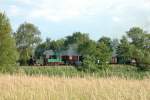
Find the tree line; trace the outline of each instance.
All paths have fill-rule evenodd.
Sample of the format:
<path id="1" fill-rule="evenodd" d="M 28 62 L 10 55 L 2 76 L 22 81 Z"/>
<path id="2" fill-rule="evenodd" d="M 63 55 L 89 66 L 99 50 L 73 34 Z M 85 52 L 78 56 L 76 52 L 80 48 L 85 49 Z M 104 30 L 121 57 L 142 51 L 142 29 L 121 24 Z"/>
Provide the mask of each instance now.
<path id="1" fill-rule="evenodd" d="M 21 65 L 27 65 L 27 61 L 29 60 L 30 56 L 34 56 L 38 60 L 45 50 L 53 50 L 58 51 L 68 49 L 70 45 L 71 46 L 84 57 L 82 66 L 83 70 L 89 70 L 89 69 L 93 71 L 104 68 L 107 68 L 108 64 L 108 63 L 111 59 L 112 55 L 115 55 L 118 59 L 119 63 L 126 64 L 133 59 L 135 60 L 137 68 L 142 69 L 149 68 L 150 66 L 150 34 L 146 31 L 145 31 L 141 28 L 137 27 L 133 27 L 129 29 L 126 33 L 120 40 L 118 39 L 112 39 L 108 37 L 103 36 L 97 41 L 90 39 L 88 33 L 76 32 L 64 38 L 56 40 L 52 40 L 48 38 L 43 42 L 42 42 L 40 30 L 34 24 L 25 22 L 19 26 L 16 32 L 13 32 L 8 18 L 5 13 L 0 13 L 0 67 L 1 65 L 0 70 L 4 70 L 11 69 L 18 63 Z"/>

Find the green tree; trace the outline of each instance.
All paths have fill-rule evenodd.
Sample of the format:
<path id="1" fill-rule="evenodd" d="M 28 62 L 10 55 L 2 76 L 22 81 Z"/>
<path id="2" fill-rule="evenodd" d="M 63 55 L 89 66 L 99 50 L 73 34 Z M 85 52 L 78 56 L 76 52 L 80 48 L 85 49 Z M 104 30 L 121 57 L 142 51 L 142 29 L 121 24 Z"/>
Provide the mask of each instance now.
<path id="1" fill-rule="evenodd" d="M 106 44 L 106 46 L 111 50 L 109 51 L 113 51 L 111 38 L 103 36 L 104 37 L 101 37 L 98 41 L 98 43 L 104 42 L 102 43 Z"/>
<path id="2" fill-rule="evenodd" d="M 118 62 L 122 64 L 128 63 L 126 62 L 129 61 L 131 58 L 131 52 L 130 48 L 131 50 L 130 44 L 126 36 L 123 36 L 121 40 L 120 39 L 120 43 L 117 48 Z"/>
<path id="3" fill-rule="evenodd" d="M 90 41 L 86 41 L 84 44 L 80 44 L 78 48 L 78 52 L 82 55 L 85 56 L 89 55 L 87 56 L 95 56 L 96 48 L 96 42 L 92 40 L 88 40 Z"/>
<path id="4" fill-rule="evenodd" d="M 64 45 L 64 39 L 58 39 L 60 40 L 55 40 L 51 41 L 49 45 L 49 49 L 51 49 L 57 51 L 63 50 L 65 48 Z"/>
<path id="5" fill-rule="evenodd" d="M 30 23 L 26 23 L 26 22 L 22 24 L 21 24 L 18 29 L 16 33 L 14 33 L 14 35 L 16 42 L 17 48 L 20 54 L 20 58 L 19 61 L 20 59 L 20 64 L 22 65 L 26 65 L 27 63 L 27 61 L 29 58 L 33 53 L 34 48 L 41 42 L 40 35 L 41 34 L 38 28 L 34 25 Z"/>
<path id="6" fill-rule="evenodd" d="M 5 14 L 4 13 L 0 13 L 0 70 L 4 70 L 5 71 L 9 70 L 12 71 L 14 69 L 13 66 L 16 66 L 16 62 L 18 58 L 18 55 L 15 43 L 15 41 L 12 37 L 11 35 L 12 31 L 11 26 L 9 22 L 9 20 Z"/>
<path id="7" fill-rule="evenodd" d="M 86 33 L 76 32 L 74 33 L 70 36 L 67 36 L 64 42 L 64 48 L 66 49 L 71 47 L 73 49 L 83 56 L 84 59 L 86 56 L 92 55 L 90 54 L 94 53 L 93 49 L 94 51 L 96 47 L 96 43 L 94 41 L 90 40 L 89 35 Z"/>
<path id="8" fill-rule="evenodd" d="M 59 51 L 64 50 L 65 46 L 64 48 L 64 39 L 54 40 L 51 41 L 51 39 L 47 38 L 46 41 L 38 45 L 35 50 L 35 54 L 36 58 L 41 58 L 39 57 L 43 56 L 43 52 L 46 50 L 50 50 Z"/>
<path id="9" fill-rule="evenodd" d="M 47 44 L 46 46 L 46 42 L 40 44 L 36 47 L 35 52 L 35 57 L 38 59 L 43 56 L 43 52 L 48 49 Z"/>
<path id="10" fill-rule="evenodd" d="M 132 28 L 128 31 L 127 32 L 127 37 L 123 37 L 121 40 L 121 42 L 119 46 L 118 47 L 117 53 L 119 58 L 120 59 L 124 59 L 122 60 L 126 62 L 128 60 L 134 59 L 136 62 L 136 66 L 141 69 L 144 69 L 150 67 L 150 52 L 149 48 L 150 42 L 149 43 L 150 39 L 150 38 L 148 33 L 142 29 L 138 27 L 134 27 Z"/>
<path id="11" fill-rule="evenodd" d="M 101 65 L 109 63 L 112 55 L 112 52 L 110 52 L 110 48 L 107 46 L 108 45 L 103 42 L 101 42 L 97 44 L 96 57 L 99 61 L 100 59 L 100 63 Z"/>
<path id="12" fill-rule="evenodd" d="M 117 57 L 117 49 L 119 45 L 119 40 L 117 39 L 113 39 L 111 43 L 112 49 L 112 57 Z"/>
<path id="13" fill-rule="evenodd" d="M 143 42 L 144 44 L 145 34 L 144 30 L 138 27 L 134 27 L 132 28 L 128 31 L 127 32 L 128 39 L 129 37 L 131 39 L 131 43 L 135 45 L 137 48 L 141 48 L 142 49 L 144 45 Z"/>
<path id="14" fill-rule="evenodd" d="M 100 42 L 96 43 L 97 42 L 91 40 L 89 41 L 88 41 L 83 44 L 79 45 L 79 49 L 77 50 L 81 53 L 79 54 L 82 54 L 84 58 L 83 63 L 83 69 L 87 71 L 96 71 L 102 68 L 106 69 L 111 57 L 112 53 L 110 50 L 110 49 L 104 42 Z"/>
<path id="15" fill-rule="evenodd" d="M 106 37 L 102 37 L 98 40 L 97 44 L 97 48 L 96 52 L 97 50 L 97 55 L 96 56 L 98 60 L 100 60 L 99 64 L 102 65 L 100 67 L 106 68 L 111 59 L 113 52 L 114 48 L 113 48 L 115 45 L 113 47 L 112 43 L 114 42 L 110 39 L 112 38 Z"/>
<path id="16" fill-rule="evenodd" d="M 136 64 L 138 68 L 143 69 L 148 68 L 146 67 L 150 67 L 150 49 L 149 51 L 150 47 L 149 49 L 150 43 L 150 34 L 149 34 L 145 31 L 142 29 L 138 27 L 134 27 L 130 29 L 127 33 L 127 35 L 131 41 L 131 45 L 133 45 L 132 48 L 133 46 L 132 53 L 132 59 L 133 57 L 136 61 Z"/>
<path id="17" fill-rule="evenodd" d="M 87 33 L 75 32 L 76 33 L 72 33 L 74 34 L 70 36 L 67 36 L 64 43 L 65 45 L 65 47 L 69 47 L 70 45 L 74 44 L 77 46 L 73 48 L 77 50 L 79 45 L 82 44 L 86 43 L 85 42 L 90 40 L 88 34 Z"/>

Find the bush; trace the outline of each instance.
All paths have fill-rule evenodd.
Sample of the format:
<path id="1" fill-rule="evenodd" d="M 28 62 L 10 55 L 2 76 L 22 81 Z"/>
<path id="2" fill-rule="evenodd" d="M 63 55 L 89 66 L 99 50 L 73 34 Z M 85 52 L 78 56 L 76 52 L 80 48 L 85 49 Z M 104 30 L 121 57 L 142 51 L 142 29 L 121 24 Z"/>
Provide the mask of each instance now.
<path id="1" fill-rule="evenodd" d="M 97 66 L 95 62 L 95 58 L 94 57 L 86 56 L 83 61 L 83 65 L 82 69 L 87 72 L 96 72 L 94 71 L 98 70 Z"/>

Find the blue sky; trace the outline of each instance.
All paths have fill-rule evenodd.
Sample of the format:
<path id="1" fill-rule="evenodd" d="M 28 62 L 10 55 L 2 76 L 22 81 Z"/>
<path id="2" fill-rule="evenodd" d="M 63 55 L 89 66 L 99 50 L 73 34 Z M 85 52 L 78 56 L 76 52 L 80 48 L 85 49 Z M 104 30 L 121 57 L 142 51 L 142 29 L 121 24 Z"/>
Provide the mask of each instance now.
<path id="1" fill-rule="evenodd" d="M 89 33 L 89 35 L 92 39 L 97 40 L 101 37 L 104 36 L 108 36 L 112 38 L 120 38 L 130 27 L 137 26 L 142 28 L 145 30 L 149 31 L 150 29 L 150 0 L 0 0 L 0 11 L 5 11 L 7 15 L 10 19 L 14 32 L 22 22 L 29 22 L 34 24 L 40 29 L 42 37 L 44 40 L 46 37 L 50 37 L 52 39 L 59 39 L 78 31 L 82 32 Z"/>

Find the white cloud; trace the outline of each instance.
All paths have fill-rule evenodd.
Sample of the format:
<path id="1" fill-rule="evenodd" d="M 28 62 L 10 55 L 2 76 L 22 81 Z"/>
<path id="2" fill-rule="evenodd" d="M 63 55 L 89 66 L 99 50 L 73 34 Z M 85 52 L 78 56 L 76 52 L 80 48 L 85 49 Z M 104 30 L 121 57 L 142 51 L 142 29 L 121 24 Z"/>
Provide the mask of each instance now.
<path id="1" fill-rule="evenodd" d="M 136 12 L 134 11 L 142 10 L 146 12 L 145 15 L 145 16 L 150 15 L 150 14 L 147 13 L 150 12 L 150 4 L 149 0 L 33 0 L 14 0 L 16 4 L 9 6 L 9 12 L 11 15 L 12 16 L 23 16 L 28 18 L 29 19 L 45 19 L 45 20 L 57 22 L 65 20 L 73 20 L 77 18 L 81 18 L 89 16 L 97 16 L 106 15 L 113 19 L 111 21 L 118 22 L 121 20 L 127 19 L 131 19 L 131 21 L 135 17 L 137 18 L 139 16 L 134 16 L 134 15 Z"/>
<path id="2" fill-rule="evenodd" d="M 29 5 L 33 3 L 33 0 L 16 0 L 14 1 L 18 4 L 26 5 Z"/>
<path id="3" fill-rule="evenodd" d="M 4 3 L 2 2 L 4 1 L 0 0 L 0 3 Z"/>
<path id="4" fill-rule="evenodd" d="M 149 31 L 150 31 L 150 16 L 148 16 L 145 20 L 145 22 L 143 22 L 145 28 Z"/>
<path id="5" fill-rule="evenodd" d="M 119 17 L 115 16 L 111 18 L 113 19 L 112 20 L 117 23 L 121 21 L 121 19 Z"/>
<path id="6" fill-rule="evenodd" d="M 78 30 L 90 32 L 101 33 L 121 33 L 125 31 L 129 28 L 135 25 L 137 26 L 141 26 L 147 29 L 150 29 L 150 0 L 0 0 L 0 8 L 3 12 L 5 10 L 8 16 L 14 21 L 14 25 L 15 25 L 22 22 L 19 21 L 29 21 L 40 25 L 38 26 L 43 27 L 46 29 L 42 29 L 45 31 L 45 30 L 57 32 L 57 29 L 52 29 L 46 28 L 44 27 L 54 24 L 54 26 L 60 28 L 59 26 L 61 26 L 66 25 L 62 29 L 64 32 L 69 33 L 68 30 L 72 30 L 76 29 Z M 74 25 L 72 25 L 73 21 L 75 21 Z M 68 25 L 69 25 L 69 29 L 67 29 L 67 25 Z M 58 23 L 53 23 L 53 22 L 60 22 Z M 102 26 L 104 27 L 100 28 L 98 28 Z M 50 25 L 49 22 L 51 23 L 52 22 Z M 110 35 L 113 36 L 115 35 Z"/>
<path id="7" fill-rule="evenodd" d="M 10 11 L 9 9 L 9 15 L 12 16 L 16 16 L 20 15 L 20 13 L 19 8 L 15 5 L 10 5 L 9 7 Z"/>
<path id="8" fill-rule="evenodd" d="M 110 0 L 54 0 L 37 0 L 37 1 L 33 3 L 33 7 L 35 7 L 36 8 L 32 9 L 30 13 L 31 17 L 37 18 L 42 17 L 48 20 L 55 21 L 59 21 L 67 19 L 72 19 L 84 16 L 94 16 L 104 14 L 108 14 L 111 16 L 120 16 L 122 17 L 127 16 L 131 14 L 132 16 L 132 11 L 138 9 L 150 10 L 150 5 L 148 2 L 147 4 L 145 0 L 112 0 L 114 1 Z M 117 19 L 115 18 L 115 20 L 119 20 Z"/>
<path id="9" fill-rule="evenodd" d="M 87 0 L 63 0 L 59 1 L 61 0 L 56 0 L 55 2 L 51 0 L 50 1 L 46 0 L 42 1 L 39 1 L 39 4 L 36 4 L 34 9 L 30 12 L 30 16 L 36 18 L 38 18 L 42 17 L 48 20 L 55 21 L 59 21 L 67 19 L 72 19 L 78 17 L 89 15 L 93 15 L 95 13 L 91 12 L 93 5 L 94 2 Z"/>

